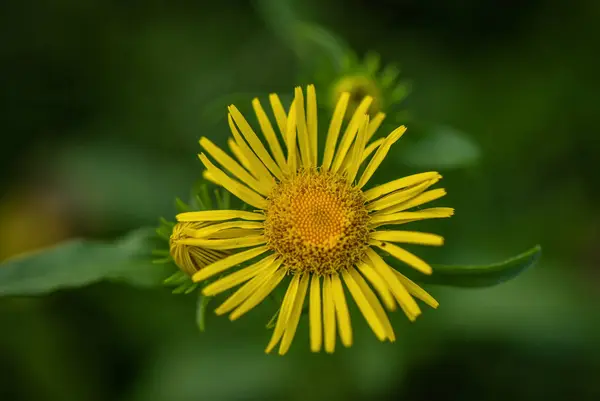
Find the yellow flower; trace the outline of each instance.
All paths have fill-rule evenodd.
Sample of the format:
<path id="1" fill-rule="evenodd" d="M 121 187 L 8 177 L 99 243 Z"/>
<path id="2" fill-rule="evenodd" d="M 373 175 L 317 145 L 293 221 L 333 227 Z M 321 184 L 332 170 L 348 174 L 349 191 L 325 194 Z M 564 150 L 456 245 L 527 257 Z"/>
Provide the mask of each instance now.
<path id="1" fill-rule="evenodd" d="M 346 297 L 348 292 L 380 341 L 396 339 L 383 305 L 392 312 L 399 305 L 411 321 L 422 313 L 413 296 L 435 308 L 438 304 L 431 296 L 399 272 L 389 266 L 375 249 L 381 250 L 427 275 L 433 270 L 427 263 L 395 244 L 402 243 L 440 246 L 444 239 L 436 234 L 380 229 L 386 226 L 433 218 L 449 217 L 454 213 L 452 208 L 435 208 L 407 211 L 445 195 L 444 189 L 427 190 L 442 177 L 436 172 L 427 172 L 402 178 L 365 190 L 366 185 L 392 146 L 406 130 L 402 125 L 386 137 L 367 145 L 382 120 L 370 120 L 366 112 L 372 100 L 369 96 L 360 103 L 340 136 L 350 96 L 347 92 L 340 97 L 331 120 L 322 157 L 318 153 L 317 106 L 315 90 L 313 85 L 307 87 L 306 106 L 302 89 L 296 87 L 294 100 L 287 115 L 277 95 L 270 95 L 270 102 L 284 147 L 280 143 L 275 130 L 257 98 L 252 103 L 269 151 L 236 107 L 229 106 L 229 123 L 233 136 L 229 145 L 237 161 L 205 138 L 200 139 L 201 146 L 222 168 L 217 167 L 203 152 L 199 157 L 207 170 L 205 176 L 253 207 L 255 211 L 221 210 L 182 213 L 176 217 L 180 223 L 211 223 L 206 227 L 188 230 L 185 237 L 173 240 L 175 244 L 224 251 L 247 248 L 208 265 L 193 274 L 192 279 L 197 283 L 227 272 L 203 288 L 205 296 L 213 296 L 242 284 L 216 311 L 217 315 L 230 313 L 230 319 L 235 320 L 259 304 L 283 281 L 290 278 L 267 352 L 279 344 L 279 354 L 285 354 L 291 346 L 307 296 L 310 328 L 310 346 L 312 351 L 334 352 L 337 330 L 344 346 L 352 345 L 353 337 Z M 246 265 L 234 272 L 229 272 L 241 263 Z"/>

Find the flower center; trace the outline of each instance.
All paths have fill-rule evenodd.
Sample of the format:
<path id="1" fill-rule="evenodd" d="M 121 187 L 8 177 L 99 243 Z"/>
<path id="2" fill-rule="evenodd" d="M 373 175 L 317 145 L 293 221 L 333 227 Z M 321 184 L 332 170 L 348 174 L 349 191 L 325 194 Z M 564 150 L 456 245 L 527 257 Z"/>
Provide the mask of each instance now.
<path id="1" fill-rule="evenodd" d="M 333 273 L 352 266 L 362 257 L 368 245 L 368 212 L 364 204 L 364 197 L 359 189 L 351 187 L 343 177 L 328 172 L 308 171 L 301 171 L 296 176 L 288 178 L 279 183 L 271 195 L 266 210 L 265 233 L 269 246 L 282 257 L 285 265 L 292 271 L 318 273 L 316 274 Z"/>

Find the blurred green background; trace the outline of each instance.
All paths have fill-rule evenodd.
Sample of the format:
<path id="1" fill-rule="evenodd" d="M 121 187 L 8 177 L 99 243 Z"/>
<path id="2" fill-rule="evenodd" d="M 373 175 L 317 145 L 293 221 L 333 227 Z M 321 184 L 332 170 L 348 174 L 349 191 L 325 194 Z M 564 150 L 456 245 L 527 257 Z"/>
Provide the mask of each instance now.
<path id="1" fill-rule="evenodd" d="M 371 50 L 381 53 L 383 63 L 398 62 L 414 89 L 404 106 L 420 119 L 450 126 L 463 133 L 482 156 L 473 162 L 441 169 L 449 195 L 440 203 L 457 208 L 452 220 L 427 225 L 447 238 L 444 249 L 418 253 L 435 263 L 483 263 L 501 260 L 540 242 L 545 250 L 541 264 L 512 281 L 490 289 L 468 290 L 428 287 L 441 303 L 439 311 L 428 310 L 412 325 L 398 312 L 391 317 L 399 339 L 394 345 L 378 343 L 358 314 L 354 316 L 355 345 L 332 356 L 309 354 L 306 322 L 302 322 L 291 352 L 284 357 L 262 354 L 271 333 L 263 328 L 274 308 L 273 304 L 234 323 L 209 315 L 207 332 L 199 333 L 195 324 L 196 297 L 173 295 L 166 289 L 140 289 L 114 284 L 101 284 L 42 297 L 0 298 L 0 400 L 125 400 L 129 401 L 246 400 L 600 400 L 600 210 L 597 160 L 600 149 L 598 126 L 600 3 L 596 1 L 531 0 L 527 1 L 467 0 L 455 3 L 429 0 L 305 0 L 293 5 L 302 17 L 334 31 L 362 55 Z M 232 100 L 245 109 L 253 96 L 276 92 L 291 94 L 301 72 L 295 55 L 277 33 L 277 23 L 265 21 L 265 2 L 138 1 L 80 0 L 26 1 L 7 0 L 0 5 L 0 26 L 2 30 L 0 112 L 3 129 L 0 217 L 0 257 L 4 258 L 73 237 L 111 238 L 142 225 L 155 225 L 159 216 L 174 216 L 173 197 L 186 195 L 201 172 L 197 141 L 203 134 L 222 144 L 228 134 L 225 107 Z M 405 157 L 392 152 L 382 167 L 385 175 L 419 171 Z M 431 153 L 451 158 L 460 150 L 449 146 Z"/>

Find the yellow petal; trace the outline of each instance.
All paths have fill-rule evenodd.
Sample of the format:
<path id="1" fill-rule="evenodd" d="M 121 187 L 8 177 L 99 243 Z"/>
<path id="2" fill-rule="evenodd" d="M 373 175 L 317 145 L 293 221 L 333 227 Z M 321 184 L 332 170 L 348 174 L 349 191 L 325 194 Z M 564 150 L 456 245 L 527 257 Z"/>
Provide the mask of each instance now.
<path id="1" fill-rule="evenodd" d="M 383 214 L 379 213 L 370 218 L 370 223 L 373 226 L 401 224 L 407 222 L 427 219 L 440 218 L 446 218 L 454 215 L 454 208 L 438 207 L 440 208 L 433 208 L 425 209 L 413 212 L 401 212 L 389 214 Z"/>
<path id="2" fill-rule="evenodd" d="M 398 212 L 406 210 L 432 201 L 442 197 L 446 195 L 446 189 L 440 188 L 438 189 L 430 190 L 423 193 L 405 202 L 398 204 L 387 209 L 382 210 L 381 213 L 389 214 Z"/>
<path id="3" fill-rule="evenodd" d="M 279 265 L 274 262 L 272 265 L 239 288 L 222 304 L 215 310 L 216 314 L 221 315 L 229 312 L 245 301 L 261 287 L 269 277 L 271 277 Z"/>
<path id="4" fill-rule="evenodd" d="M 317 108 L 317 102 L 315 89 L 314 85 L 308 85 L 307 90 L 307 128 L 310 141 L 310 151 L 312 158 L 312 165 L 317 167 L 318 159 L 318 131 Z"/>
<path id="5" fill-rule="evenodd" d="M 199 142 L 202 147 L 224 168 L 228 170 L 232 175 L 249 186 L 257 192 L 265 196 L 269 194 L 272 186 L 257 180 L 233 159 L 211 141 L 205 137 L 202 137 Z"/>
<path id="6" fill-rule="evenodd" d="M 246 170 L 253 174 L 255 178 L 257 176 L 252 172 L 252 168 L 247 158 L 245 157 L 240 148 L 235 141 L 231 138 L 229 138 L 228 141 L 228 145 L 230 149 L 230 150 Z"/>
<path id="7" fill-rule="evenodd" d="M 265 351 L 266 353 L 270 353 L 271 351 L 280 340 L 284 333 L 291 311 L 299 287 L 300 275 L 294 275 L 289 285 L 283 300 L 278 317 L 277 322 L 270 341 Z"/>
<path id="8" fill-rule="evenodd" d="M 215 177 L 219 184 L 241 200 L 248 204 L 257 208 L 264 209 L 267 204 L 266 200 L 260 195 L 241 183 L 232 179 L 222 171 L 212 164 L 204 154 L 200 154 L 200 159 L 211 175 Z"/>
<path id="9" fill-rule="evenodd" d="M 235 106 L 231 105 L 228 109 L 235 123 L 238 127 L 244 137 L 250 145 L 252 149 L 260 159 L 264 165 L 268 168 L 275 177 L 282 179 L 283 175 L 280 169 L 271 157 L 263 144 L 243 116 Z"/>
<path id="10" fill-rule="evenodd" d="M 287 116 L 284 108 L 277 94 L 270 94 L 269 97 L 270 103 L 281 134 L 284 140 L 284 144 L 286 142 L 286 138 Z"/>
<path id="11" fill-rule="evenodd" d="M 266 140 L 278 166 L 283 172 L 287 172 L 287 164 L 282 149 L 269 119 L 261 105 L 259 99 L 255 98 L 252 102 L 253 107 L 263 134 Z"/>
<path id="12" fill-rule="evenodd" d="M 251 167 L 249 170 L 256 178 L 269 184 L 274 184 L 275 181 L 271 173 L 260 159 L 255 154 L 238 130 L 231 114 L 228 114 L 228 122 L 230 130 L 244 158 L 247 160 Z"/>
<path id="13" fill-rule="evenodd" d="M 381 230 L 371 233 L 371 238 L 375 240 L 415 244 L 435 246 L 439 246 L 443 245 L 444 241 L 443 237 L 435 234 L 418 232 L 408 231 Z"/>
<path id="14" fill-rule="evenodd" d="M 253 229 L 262 229 L 264 226 L 262 222 L 238 221 L 234 221 L 230 222 L 226 222 L 222 223 L 214 224 L 197 229 L 190 229 L 186 230 L 186 235 L 187 233 L 190 237 L 199 238 L 207 238 L 223 230 L 227 230 L 232 228 Z"/>
<path id="15" fill-rule="evenodd" d="M 335 349 L 336 333 L 335 310 L 334 297 L 333 297 L 331 277 L 330 275 L 325 275 L 323 285 L 323 314 L 324 328 L 325 350 L 328 353 L 333 353 Z"/>
<path id="16" fill-rule="evenodd" d="M 386 338 L 386 332 L 376 312 L 364 293 L 356 281 L 358 276 L 357 272 L 353 269 L 349 269 L 348 271 L 343 271 L 342 276 L 352 296 L 364 317 L 371 328 L 380 341 L 384 341 Z"/>
<path id="17" fill-rule="evenodd" d="M 313 273 L 311 281 L 310 294 L 309 311 L 310 333 L 311 352 L 320 352 L 322 345 L 322 324 L 321 301 L 321 292 L 319 280 L 319 276 Z"/>
<path id="18" fill-rule="evenodd" d="M 367 209 L 370 211 L 376 210 L 377 211 L 389 208 L 392 206 L 402 203 L 418 195 L 437 182 L 437 179 L 432 179 L 410 187 L 397 191 L 382 197 L 367 204 Z"/>
<path id="19" fill-rule="evenodd" d="M 377 241 L 369 241 L 370 244 L 378 247 L 392 256 L 401 261 L 421 272 L 428 275 L 432 274 L 432 269 L 430 265 L 415 255 L 389 242 Z"/>
<path id="20" fill-rule="evenodd" d="M 264 277 L 262 285 L 257 289 L 235 310 L 231 313 L 229 317 L 232 321 L 237 319 L 263 301 L 277 286 L 283 279 L 287 273 L 287 269 L 279 269 Z"/>
<path id="21" fill-rule="evenodd" d="M 181 213 L 176 216 L 177 221 L 181 222 L 210 221 L 224 221 L 238 218 L 246 220 L 251 220 L 256 221 L 261 220 L 265 220 L 265 214 L 238 210 L 208 210 L 206 211 L 201 211 Z"/>
<path id="22" fill-rule="evenodd" d="M 346 92 L 341 94 L 337 102 L 329 128 L 327 135 L 322 168 L 325 171 L 329 170 L 334 154 L 335 148 L 348 103 L 350 97 L 349 93 Z"/>
<path id="23" fill-rule="evenodd" d="M 300 149 L 302 164 L 305 168 L 310 168 L 312 159 L 310 149 L 310 139 L 307 130 L 306 117 L 304 107 L 304 98 L 302 90 L 300 87 L 295 87 L 295 101 L 296 117 L 298 141 Z"/>
<path id="24" fill-rule="evenodd" d="M 397 300 L 399 304 L 409 310 L 411 314 L 416 316 L 421 313 L 420 309 L 405 287 L 401 283 L 398 278 L 394 275 L 393 270 L 374 250 L 368 248 L 367 253 L 369 264 L 375 269 L 388 285 L 392 293 Z"/>
<path id="25" fill-rule="evenodd" d="M 308 286 L 309 278 L 310 274 L 306 273 L 301 279 L 291 312 L 287 324 L 283 337 L 280 344 L 279 353 L 280 355 L 284 355 L 289 349 L 295 335 L 301 314 Z"/>
<path id="26" fill-rule="evenodd" d="M 367 201 L 371 201 L 389 193 L 400 189 L 410 187 L 435 178 L 442 178 L 438 172 L 425 172 L 404 177 L 375 187 L 368 190 L 364 191 L 364 196 Z"/>
<path id="27" fill-rule="evenodd" d="M 367 158 L 384 142 L 385 138 L 380 138 L 368 145 L 365 149 L 361 158 L 360 162 L 361 166 Z"/>
<path id="28" fill-rule="evenodd" d="M 359 130 L 357 137 L 352 150 L 349 155 L 347 163 L 343 168 L 347 171 L 347 179 L 349 183 L 353 182 L 357 174 L 358 170 L 360 166 L 360 160 L 362 156 L 366 142 L 366 132 L 368 127 L 369 121 L 369 117 L 370 116 L 366 115 L 363 120 L 363 124 Z"/>
<path id="29" fill-rule="evenodd" d="M 352 330 L 349 313 L 343 289 L 342 284 L 338 275 L 335 274 L 331 276 L 333 296 L 337 318 L 337 322 L 342 342 L 345 347 L 350 347 L 353 341 Z"/>
<path id="30" fill-rule="evenodd" d="M 378 149 L 373 157 L 368 164 L 363 173 L 356 187 L 362 188 L 368 181 L 374 173 L 386 156 L 389 150 L 394 143 L 403 135 L 407 127 L 401 126 L 388 135 L 382 145 Z"/>
<path id="31" fill-rule="evenodd" d="M 182 244 L 203 247 L 211 249 L 224 250 L 242 248 L 259 245 L 266 243 L 267 241 L 263 234 L 257 235 L 224 239 L 212 239 L 192 238 L 188 238 L 177 240 L 177 242 Z"/>
<path id="32" fill-rule="evenodd" d="M 249 280 L 257 275 L 273 264 L 274 260 L 276 259 L 276 255 L 271 255 L 251 265 L 241 269 L 207 285 L 201 292 L 206 296 L 213 296 L 236 286 Z"/>
<path id="33" fill-rule="evenodd" d="M 385 113 L 379 112 L 378 112 L 376 116 L 372 119 L 369 125 L 366 139 L 367 143 L 373 136 L 382 123 L 386 116 Z"/>
<path id="34" fill-rule="evenodd" d="M 194 274 L 192 278 L 194 282 L 198 282 L 220 273 L 230 268 L 259 256 L 269 250 L 269 246 L 262 246 L 254 248 L 234 254 L 210 264 Z"/>
<path id="35" fill-rule="evenodd" d="M 336 173 L 340 169 L 348 151 L 353 141 L 367 114 L 367 111 L 373 100 L 371 96 L 366 96 L 357 108 L 348 125 L 344 133 L 340 142 L 340 145 L 336 153 L 335 158 L 331 170 Z"/>
<path id="36" fill-rule="evenodd" d="M 296 113 L 295 100 L 291 105 L 290 113 L 287 119 L 286 134 L 286 140 L 288 147 L 288 157 L 287 161 L 288 163 L 289 169 L 292 173 L 296 172 L 298 163 L 297 156 L 297 149 L 296 132 L 297 118 Z"/>
<path id="37" fill-rule="evenodd" d="M 399 279 L 402 283 L 412 295 L 426 303 L 428 305 L 435 309 L 440 305 L 432 296 L 419 286 L 396 270 L 394 270 Z"/>
<path id="38" fill-rule="evenodd" d="M 357 266 L 359 270 L 366 278 L 370 282 L 377 292 L 388 310 L 392 311 L 396 310 L 396 302 L 388 286 L 379 274 L 370 266 L 363 262 L 359 262 Z"/>

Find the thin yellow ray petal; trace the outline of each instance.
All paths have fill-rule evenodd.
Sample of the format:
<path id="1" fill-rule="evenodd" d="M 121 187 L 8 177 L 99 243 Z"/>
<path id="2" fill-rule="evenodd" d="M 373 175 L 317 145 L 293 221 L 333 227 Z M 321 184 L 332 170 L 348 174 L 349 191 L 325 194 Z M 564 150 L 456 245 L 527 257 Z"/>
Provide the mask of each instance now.
<path id="1" fill-rule="evenodd" d="M 202 177 L 206 180 L 210 182 L 219 186 L 220 185 L 218 181 L 208 170 L 204 170 L 202 173 Z"/>
<path id="2" fill-rule="evenodd" d="M 263 210 L 267 205 L 267 201 L 260 195 L 241 183 L 232 179 L 226 174 L 211 163 L 209 159 L 204 154 L 200 154 L 200 160 L 209 171 L 217 180 L 219 184 L 241 200 L 250 205 Z"/>
<path id="3" fill-rule="evenodd" d="M 400 189 L 409 187 L 437 178 L 441 179 L 443 177 L 437 172 L 425 172 L 403 177 L 387 183 L 379 185 L 363 192 L 366 201 L 371 201 L 389 193 L 393 192 Z"/>
<path id="4" fill-rule="evenodd" d="M 330 124 L 327 135 L 322 167 L 323 171 L 328 171 L 332 162 L 336 144 L 349 100 L 350 94 L 346 92 L 342 93 L 337 102 Z"/>
<path id="5" fill-rule="evenodd" d="M 372 176 L 386 156 L 390 149 L 393 144 L 403 135 L 407 127 L 401 126 L 388 135 L 383 143 L 377 150 L 375 154 L 368 164 L 363 173 L 359 181 L 357 186 L 361 188 L 365 185 Z"/>
<path id="6" fill-rule="evenodd" d="M 284 141 L 284 144 L 286 144 L 286 135 L 287 119 L 287 115 L 283 106 L 277 94 L 270 94 L 269 99 L 277 124 Z"/>
<path id="7" fill-rule="evenodd" d="M 301 155 L 302 165 L 307 168 L 311 167 L 310 139 L 307 130 L 306 118 L 304 106 L 304 95 L 301 87 L 295 87 L 295 104 L 297 128 L 298 141 Z"/>
<path id="8" fill-rule="evenodd" d="M 342 342 L 345 347 L 351 347 L 353 340 L 352 330 L 349 313 L 341 281 L 338 274 L 331 275 L 333 296 L 336 312 L 340 336 Z"/>
<path id="9" fill-rule="evenodd" d="M 351 269 L 350 273 L 354 279 L 360 290 L 364 295 L 384 329 L 386 338 L 393 342 L 396 340 L 393 328 L 389 319 L 379 300 L 367 283 L 358 272 L 356 269 Z"/>
<path id="10" fill-rule="evenodd" d="M 321 295 L 320 280 L 318 275 L 314 274 L 312 276 L 310 290 L 309 313 L 310 335 L 310 346 L 312 352 L 320 352 L 322 345 L 322 328 Z"/>
<path id="11" fill-rule="evenodd" d="M 317 101 L 315 88 L 312 84 L 307 86 L 307 128 L 310 141 L 310 150 L 312 158 L 312 166 L 317 166 L 318 162 L 318 131 L 317 108 Z"/>
<path id="12" fill-rule="evenodd" d="M 296 274 L 292 278 L 284 297 L 275 328 L 270 341 L 266 348 L 265 352 L 270 353 L 273 348 L 278 344 L 286 328 L 294 301 L 299 288 L 300 276 Z"/>
<path id="13" fill-rule="evenodd" d="M 433 297 L 418 285 L 396 270 L 394 270 L 399 279 L 402 283 L 412 295 L 424 302 L 432 308 L 437 309 L 439 304 Z"/>
<path id="14" fill-rule="evenodd" d="M 287 353 L 290 347 L 295 335 L 301 314 L 308 287 L 310 273 L 305 273 L 301 279 L 299 286 L 287 324 L 279 349 L 279 354 L 283 355 Z"/>
<path id="15" fill-rule="evenodd" d="M 254 229 L 249 229 L 231 228 L 233 229 L 223 230 L 218 232 L 210 236 L 210 238 L 204 238 L 207 239 L 229 239 L 245 237 L 253 236 L 262 235 L 262 230 Z"/>
<path id="16" fill-rule="evenodd" d="M 367 208 L 369 211 L 378 210 L 382 210 L 404 202 L 420 194 L 436 183 L 439 179 L 432 179 L 410 187 L 402 189 L 382 197 L 367 204 Z"/>
<path id="17" fill-rule="evenodd" d="M 253 107 L 263 134 L 275 159 L 277 164 L 284 173 L 287 171 L 287 164 L 281 147 L 269 118 L 262 107 L 258 98 L 254 98 L 252 102 Z"/>
<path id="18" fill-rule="evenodd" d="M 446 191 L 442 188 L 438 188 L 431 190 L 427 191 L 401 204 L 396 205 L 391 207 L 387 209 L 382 210 L 381 213 L 389 214 L 403 211 L 432 201 L 440 198 L 446 195 Z"/>
<path id="19" fill-rule="evenodd" d="M 276 261 L 266 269 L 239 288 L 220 305 L 220 306 L 214 310 L 217 315 L 221 315 L 229 312 L 240 305 L 259 290 L 265 283 L 275 272 L 279 265 Z"/>
<path id="20" fill-rule="evenodd" d="M 436 234 L 408 231 L 384 230 L 372 232 L 371 235 L 371 239 L 375 240 L 424 245 L 435 246 L 441 246 L 444 242 L 444 238 Z"/>
<path id="21" fill-rule="evenodd" d="M 363 262 L 358 262 L 357 267 L 359 270 L 367 279 L 373 286 L 379 295 L 386 307 L 390 311 L 396 311 L 396 302 L 388 286 L 379 274 L 372 267 L 367 264 Z"/>
<path id="22" fill-rule="evenodd" d="M 262 285 L 231 313 L 229 319 L 232 321 L 237 319 L 259 304 L 272 292 L 283 279 L 287 273 L 287 269 L 279 269 L 264 277 Z"/>
<path id="23" fill-rule="evenodd" d="M 268 152 L 252 128 L 235 105 L 230 105 L 228 109 L 235 123 L 238 127 L 244 137 L 249 144 L 251 148 L 259 158 L 264 165 L 270 170 L 273 175 L 279 179 L 283 178 L 282 172 Z"/>
<path id="24" fill-rule="evenodd" d="M 233 221 L 227 222 L 214 224 L 210 225 L 197 229 L 188 229 L 184 232 L 191 237 L 198 238 L 207 238 L 216 233 L 223 230 L 227 230 L 232 228 L 253 229 L 262 229 L 264 226 L 262 222 L 240 221 Z"/>
<path id="25" fill-rule="evenodd" d="M 344 169 L 347 173 L 347 179 L 349 183 L 353 182 L 360 166 L 360 160 L 364 151 L 364 148 L 366 144 L 366 132 L 368 127 L 369 121 L 369 116 L 365 115 L 363 122 L 359 130 L 351 151 L 347 156 L 342 166 L 342 172 Z"/>
<path id="26" fill-rule="evenodd" d="M 238 210 L 209 210 L 205 211 L 201 211 L 181 213 L 176 216 L 177 221 L 182 222 L 191 222 L 224 221 L 238 218 L 246 220 L 258 221 L 266 219 L 265 214 Z"/>
<path id="27" fill-rule="evenodd" d="M 335 158 L 331 170 L 336 173 L 340 169 L 348 151 L 355 137 L 367 114 L 367 111 L 373 100 L 371 96 L 366 96 L 357 108 L 348 125 L 344 133 L 340 142 L 340 145 L 336 153 Z"/>
<path id="28" fill-rule="evenodd" d="M 342 272 L 342 276 L 353 298 L 372 330 L 380 341 L 384 341 L 387 336 L 382 323 L 373 307 L 357 282 L 357 277 L 360 277 L 355 269 L 351 269 Z"/>
<path id="29" fill-rule="evenodd" d="M 290 172 L 293 174 L 297 171 L 297 163 L 298 165 L 297 155 L 296 126 L 297 122 L 296 109 L 295 105 L 296 101 L 294 100 L 292 103 L 289 116 L 288 115 L 286 130 L 286 134 L 288 149 L 288 158 L 287 160 Z"/>
<path id="30" fill-rule="evenodd" d="M 251 236 L 225 239 L 210 239 L 192 238 L 188 238 L 177 240 L 177 243 L 194 246 L 198 246 L 213 249 L 222 250 L 242 248 L 259 245 L 266 243 L 267 241 L 263 234 Z"/>
<path id="31" fill-rule="evenodd" d="M 367 158 L 377 149 L 378 149 L 381 144 L 385 141 L 385 138 L 379 138 L 370 144 L 366 147 L 361 158 L 360 162 L 361 166 Z"/>
<path id="32" fill-rule="evenodd" d="M 236 253 L 215 262 L 205 267 L 193 275 L 191 279 L 195 282 L 198 282 L 220 273 L 228 269 L 262 254 L 269 250 L 269 246 L 260 246 L 248 250 Z"/>
<path id="33" fill-rule="evenodd" d="M 232 138 L 228 138 L 228 145 L 232 153 L 238 160 L 244 168 L 252 173 L 252 168 L 248 160 L 243 154 L 240 148 L 237 144 Z"/>
<path id="34" fill-rule="evenodd" d="M 249 280 L 262 272 L 272 264 L 276 258 L 276 255 L 271 255 L 251 265 L 241 269 L 207 285 L 201 292 L 206 296 L 213 296 L 236 286 Z"/>
<path id="35" fill-rule="evenodd" d="M 335 308 L 334 299 L 332 289 L 331 275 L 325 275 L 323 285 L 323 311 L 324 333 L 325 351 L 328 353 L 332 353 L 335 351 L 336 333 Z"/>
<path id="36" fill-rule="evenodd" d="M 260 159 L 256 155 L 242 136 L 238 130 L 231 114 L 228 114 L 228 123 L 235 141 L 243 155 L 248 162 L 251 168 L 249 170 L 256 178 L 267 183 L 275 184 L 275 181 L 271 173 Z"/>
<path id="37" fill-rule="evenodd" d="M 385 225 L 403 224 L 409 222 L 427 219 L 442 218 L 447 218 L 454 215 L 454 208 L 439 207 L 437 208 L 433 208 L 425 209 L 413 212 L 401 212 L 389 214 L 380 214 L 382 213 L 374 214 L 369 223 L 374 227 Z"/>
<path id="38" fill-rule="evenodd" d="M 385 113 L 379 112 L 377 114 L 371 121 L 368 128 L 366 140 L 368 142 L 373 136 L 382 123 L 386 116 Z"/>
<path id="39" fill-rule="evenodd" d="M 225 169 L 229 171 L 233 176 L 246 184 L 255 191 L 265 196 L 269 194 L 272 186 L 257 180 L 232 158 L 207 138 L 206 137 L 202 137 L 199 142 L 202 147 Z"/>
<path id="40" fill-rule="evenodd" d="M 401 283 L 398 278 L 394 275 L 393 270 L 374 250 L 369 248 L 367 252 L 369 263 L 387 283 L 392 293 L 400 305 L 407 309 L 412 315 L 418 316 L 421 312 L 419 307 L 407 290 Z"/>
<path id="41" fill-rule="evenodd" d="M 371 245 L 376 246 L 402 262 L 407 264 L 417 270 L 425 274 L 429 275 L 432 273 L 432 269 L 430 265 L 415 255 L 393 244 L 388 242 L 370 240 L 369 243 Z"/>

